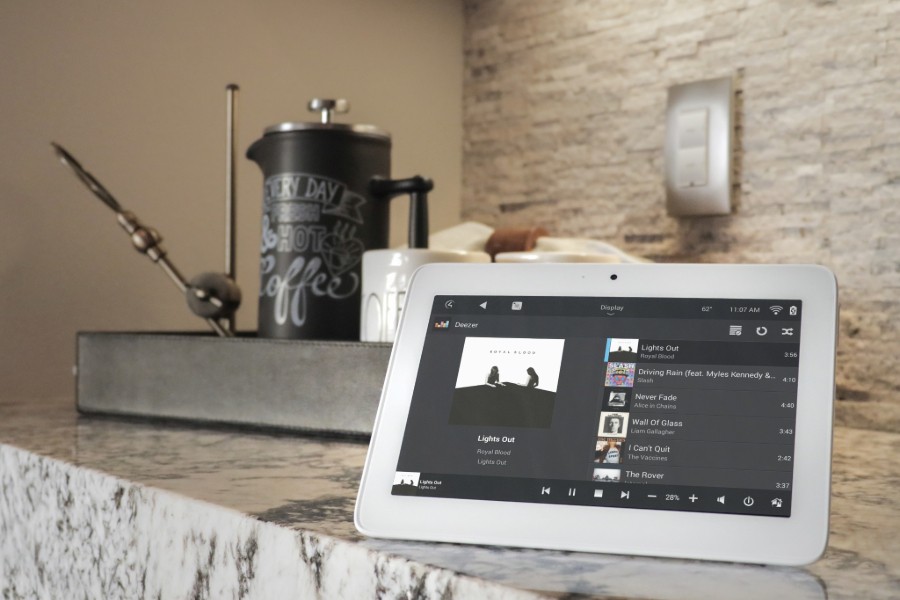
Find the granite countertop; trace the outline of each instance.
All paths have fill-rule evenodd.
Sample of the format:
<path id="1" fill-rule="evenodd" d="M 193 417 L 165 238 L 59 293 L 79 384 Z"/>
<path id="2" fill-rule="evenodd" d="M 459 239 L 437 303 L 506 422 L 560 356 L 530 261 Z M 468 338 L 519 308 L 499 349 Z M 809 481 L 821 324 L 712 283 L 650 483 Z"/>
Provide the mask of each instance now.
<path id="1" fill-rule="evenodd" d="M 289 435 L 277 435 L 79 416 L 70 400 L 39 401 L 0 401 L 0 595 L 4 598 L 60 597 L 123 598 L 293 597 L 512 598 L 552 597 L 681 598 L 714 597 L 759 598 L 900 598 L 900 434 L 841 427 L 836 430 L 831 536 L 824 558 L 802 569 L 517 549 L 373 540 L 357 534 L 352 521 L 353 504 L 366 452 L 366 443 Z"/>

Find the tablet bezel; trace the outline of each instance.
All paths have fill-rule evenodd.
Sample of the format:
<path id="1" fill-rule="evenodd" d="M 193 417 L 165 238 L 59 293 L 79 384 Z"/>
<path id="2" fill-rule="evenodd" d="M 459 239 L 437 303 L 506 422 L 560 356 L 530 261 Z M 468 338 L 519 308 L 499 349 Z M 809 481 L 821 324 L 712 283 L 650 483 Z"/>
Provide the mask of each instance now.
<path id="1" fill-rule="evenodd" d="M 412 279 L 385 381 L 353 518 L 360 533 L 374 537 L 466 543 L 787 565 L 807 564 L 819 558 L 827 545 L 830 497 L 835 352 L 837 325 L 837 285 L 833 273 L 824 267 L 803 265 L 659 265 L 655 264 L 553 265 L 468 265 L 436 264 L 421 267 Z M 440 498 L 390 495 L 391 489 L 435 295 L 632 297 L 736 299 L 799 299 L 802 303 L 791 517 L 782 517 Z"/>

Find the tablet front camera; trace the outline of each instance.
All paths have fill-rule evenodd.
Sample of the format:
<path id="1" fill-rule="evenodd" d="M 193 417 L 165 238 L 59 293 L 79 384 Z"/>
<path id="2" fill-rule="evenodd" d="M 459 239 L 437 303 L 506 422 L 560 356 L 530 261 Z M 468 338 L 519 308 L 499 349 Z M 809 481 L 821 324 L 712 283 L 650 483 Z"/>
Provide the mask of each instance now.
<path id="1" fill-rule="evenodd" d="M 617 274 L 612 274 L 610 277 L 611 280 L 617 280 L 618 277 Z"/>

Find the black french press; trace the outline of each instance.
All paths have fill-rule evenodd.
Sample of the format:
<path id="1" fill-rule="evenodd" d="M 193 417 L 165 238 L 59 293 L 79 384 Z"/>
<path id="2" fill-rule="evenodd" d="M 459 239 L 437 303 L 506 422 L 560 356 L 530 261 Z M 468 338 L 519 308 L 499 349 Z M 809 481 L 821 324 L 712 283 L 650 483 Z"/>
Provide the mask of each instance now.
<path id="1" fill-rule="evenodd" d="M 258 330 L 260 338 L 359 340 L 361 285 L 361 258 L 366 250 L 386 248 L 389 240 L 389 199 L 402 193 L 411 195 L 410 224 L 410 247 L 427 247 L 427 193 L 434 187 L 431 181 L 420 176 L 399 180 L 390 180 L 391 135 L 373 126 L 334 123 L 332 113 L 346 113 L 350 107 L 346 100 L 316 99 L 309 101 L 308 110 L 320 113 L 320 122 L 285 122 L 266 128 L 264 135 L 250 146 L 246 156 L 258 164 L 264 174 Z"/>

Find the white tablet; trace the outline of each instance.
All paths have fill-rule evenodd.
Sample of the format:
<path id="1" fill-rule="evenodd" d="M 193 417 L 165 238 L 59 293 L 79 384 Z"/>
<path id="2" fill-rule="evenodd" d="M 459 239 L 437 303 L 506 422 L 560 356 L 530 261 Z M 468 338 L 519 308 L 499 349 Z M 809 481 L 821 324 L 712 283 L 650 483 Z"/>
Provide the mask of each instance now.
<path id="1" fill-rule="evenodd" d="M 815 266 L 643 265 L 446 265 L 426 265 L 414 275 L 387 375 L 355 510 L 356 527 L 364 534 L 379 537 L 790 565 L 811 563 L 824 552 L 828 536 L 837 303 L 836 280 L 829 270 Z"/>

